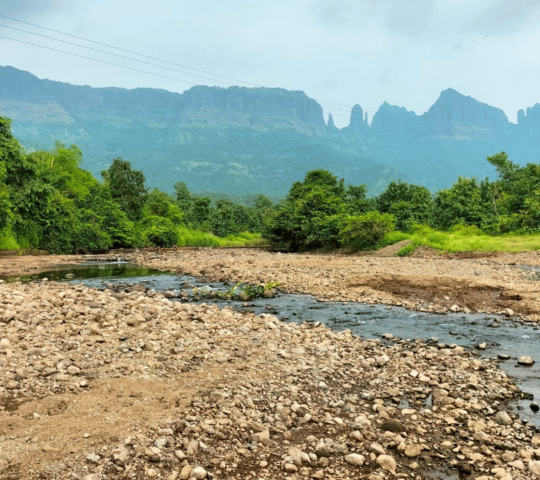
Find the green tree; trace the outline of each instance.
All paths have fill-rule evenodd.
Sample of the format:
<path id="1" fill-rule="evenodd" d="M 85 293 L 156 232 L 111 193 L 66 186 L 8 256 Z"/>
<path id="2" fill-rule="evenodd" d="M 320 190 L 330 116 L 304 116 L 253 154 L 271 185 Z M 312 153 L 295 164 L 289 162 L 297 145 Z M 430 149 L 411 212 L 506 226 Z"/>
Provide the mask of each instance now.
<path id="1" fill-rule="evenodd" d="M 142 171 L 134 170 L 129 162 L 119 157 L 114 159 L 108 170 L 101 173 L 109 187 L 113 198 L 120 206 L 130 220 L 134 221 L 139 220 L 142 216 L 142 211 L 147 198 L 147 190 L 145 187 L 145 177 Z"/>
<path id="2" fill-rule="evenodd" d="M 211 229 L 214 234 L 221 237 L 225 237 L 228 235 L 235 235 L 241 232 L 249 230 L 250 222 L 250 217 L 248 209 L 244 206 L 225 199 L 216 201 L 216 207 L 213 211 L 211 217 Z"/>
<path id="3" fill-rule="evenodd" d="M 176 199 L 177 203 L 183 212 L 186 213 L 191 209 L 193 200 L 190 192 L 185 182 L 177 182 L 174 186 L 176 193 Z"/>
<path id="4" fill-rule="evenodd" d="M 408 231 L 415 224 L 427 224 L 431 223 L 434 208 L 433 197 L 430 191 L 424 187 L 400 181 L 396 182 L 392 181 L 388 185 L 384 192 L 375 199 L 378 210 L 383 213 L 390 213 L 395 217 L 397 230 Z"/>
<path id="5" fill-rule="evenodd" d="M 332 248 L 338 245 L 339 219 L 345 212 L 346 206 L 343 197 L 345 193 L 343 182 L 329 172 L 321 170 L 309 171 L 303 182 L 295 182 L 292 187 L 286 199 L 280 206 L 264 231 L 264 235 L 275 247 L 294 251 L 318 248 Z M 329 217 L 333 217 L 330 222 Z"/>
<path id="6" fill-rule="evenodd" d="M 364 250 L 373 250 L 386 234 L 394 230 L 396 222 L 394 216 L 386 213 L 381 213 L 374 210 L 363 215 L 344 219 L 342 227 L 339 234 L 340 243 L 345 247 L 353 251 Z"/>
<path id="7" fill-rule="evenodd" d="M 173 198 L 168 194 L 157 189 L 153 189 L 148 195 L 146 201 L 143 211 L 143 216 L 159 216 L 167 218 L 175 225 L 179 225 L 183 223 L 184 215 L 180 208 Z"/>

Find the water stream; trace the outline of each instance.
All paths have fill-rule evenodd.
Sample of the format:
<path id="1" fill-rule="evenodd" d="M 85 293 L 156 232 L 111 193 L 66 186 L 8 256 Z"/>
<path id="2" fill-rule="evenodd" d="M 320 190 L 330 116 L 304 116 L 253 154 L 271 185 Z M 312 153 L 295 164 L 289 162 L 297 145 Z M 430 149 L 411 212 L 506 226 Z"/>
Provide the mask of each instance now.
<path id="1" fill-rule="evenodd" d="M 215 303 L 221 306 L 229 305 L 240 310 L 249 310 L 257 314 L 270 313 L 285 321 L 301 322 L 306 321 L 321 322 L 335 330 L 350 329 L 355 335 L 365 338 L 381 338 L 383 334 L 390 333 L 403 339 L 422 339 L 435 345 L 439 343 L 456 344 L 472 350 L 476 355 L 487 357 L 509 356 L 509 360 L 501 361 L 501 368 L 516 379 L 521 390 L 530 395 L 514 404 L 509 408 L 517 409 L 521 418 L 540 427 L 540 413 L 535 413 L 530 407 L 532 399 L 540 403 L 540 329 L 537 325 L 517 322 L 493 315 L 475 314 L 436 314 L 411 311 L 400 307 L 373 306 L 351 302 L 319 302 L 310 295 L 280 294 L 273 299 L 261 298 L 246 302 L 212 298 L 199 301 L 209 304 Z M 69 265 L 36 275 L 19 277 L 24 281 L 38 281 L 44 278 L 75 284 L 83 284 L 101 289 L 120 287 L 141 283 L 156 291 L 172 291 L 177 295 L 182 291 L 193 292 L 193 288 L 207 288 L 213 290 L 226 290 L 231 286 L 215 282 L 209 283 L 198 282 L 194 277 L 182 276 L 134 266 L 127 263 L 116 262 L 103 264 Z M 538 362 L 532 367 L 517 366 L 517 357 L 527 354 Z M 485 351 L 475 348 L 482 343 L 486 343 Z"/>

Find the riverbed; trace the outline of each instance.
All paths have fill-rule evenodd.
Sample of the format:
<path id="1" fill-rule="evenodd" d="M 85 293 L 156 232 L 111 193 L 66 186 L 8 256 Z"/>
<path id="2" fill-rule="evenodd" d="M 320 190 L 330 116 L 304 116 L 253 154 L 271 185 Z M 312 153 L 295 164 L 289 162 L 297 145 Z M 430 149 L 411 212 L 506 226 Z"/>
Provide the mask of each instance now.
<path id="1" fill-rule="evenodd" d="M 348 302 L 320 302 L 310 295 L 294 294 L 279 294 L 274 298 L 258 298 L 247 302 L 214 298 L 196 300 L 194 293 L 206 290 L 213 291 L 225 291 L 232 285 L 221 282 L 203 282 L 191 276 L 175 274 L 132 265 L 127 262 L 116 261 L 112 262 L 62 266 L 39 274 L 20 277 L 23 281 L 41 281 L 45 278 L 72 284 L 80 284 L 101 289 L 112 288 L 129 288 L 139 283 L 156 292 L 172 292 L 176 300 L 230 306 L 238 310 L 273 314 L 283 321 L 302 322 L 320 322 L 337 331 L 348 329 L 355 335 L 364 338 L 379 338 L 389 345 L 402 339 L 414 339 L 440 346 L 456 344 L 466 348 L 479 357 L 510 356 L 507 360 L 500 360 L 500 367 L 516 380 L 523 393 L 523 398 L 508 408 L 517 410 L 522 419 L 540 426 L 540 414 L 531 410 L 531 402 L 540 400 L 540 361 L 531 367 L 518 366 L 517 359 L 524 354 L 537 360 L 540 342 L 540 331 L 536 324 L 509 320 L 501 316 L 457 313 L 437 314 L 409 310 L 404 308 Z M 182 292 L 190 293 L 188 298 L 180 299 Z M 396 338 L 387 339 L 389 333 Z"/>

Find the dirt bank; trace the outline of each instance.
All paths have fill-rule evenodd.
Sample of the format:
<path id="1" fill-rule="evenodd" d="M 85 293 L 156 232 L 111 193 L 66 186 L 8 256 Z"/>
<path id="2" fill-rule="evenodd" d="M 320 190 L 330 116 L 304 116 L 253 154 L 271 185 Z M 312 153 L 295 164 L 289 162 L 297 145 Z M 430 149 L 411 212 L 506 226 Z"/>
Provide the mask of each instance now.
<path id="1" fill-rule="evenodd" d="M 476 359 L 460 347 L 398 340 L 386 348 L 379 340 L 361 340 L 348 331 L 335 333 L 321 325 L 283 323 L 271 315 L 254 316 L 219 307 L 178 303 L 152 292 L 117 293 L 51 282 L 0 285 L 0 479 L 83 480 L 162 478 L 166 479 L 343 479 L 426 478 L 429 471 L 448 469 L 507 480 L 531 479 L 540 464 L 540 437 L 532 426 L 505 412 L 505 405 L 518 391 L 512 380 L 492 361 Z"/>
<path id="2" fill-rule="evenodd" d="M 0 256 L 0 278 L 9 276 L 26 275 L 30 275 L 49 270 L 59 265 L 66 265 L 83 262 L 86 256 L 78 255 L 42 255 L 38 256 L 27 255 L 23 256 Z"/>
<path id="3" fill-rule="evenodd" d="M 370 256 L 353 256 L 334 254 L 287 254 L 250 250 L 242 251 L 222 250 L 218 251 L 201 249 L 187 253 L 179 253 L 134 255 L 130 257 L 134 262 L 161 270 L 165 269 L 207 278 L 213 281 L 224 280 L 256 284 L 270 282 L 279 282 L 282 290 L 292 293 L 314 294 L 320 300 L 356 301 L 368 303 L 382 303 L 433 312 L 459 311 L 514 315 L 536 321 L 540 320 L 540 284 L 534 272 L 521 268 L 525 266 L 540 266 L 540 254 L 536 252 L 526 252 L 522 254 L 498 254 L 477 258 L 464 258 L 453 254 L 450 258 L 427 252 L 423 254 L 429 258 L 409 258 Z"/>

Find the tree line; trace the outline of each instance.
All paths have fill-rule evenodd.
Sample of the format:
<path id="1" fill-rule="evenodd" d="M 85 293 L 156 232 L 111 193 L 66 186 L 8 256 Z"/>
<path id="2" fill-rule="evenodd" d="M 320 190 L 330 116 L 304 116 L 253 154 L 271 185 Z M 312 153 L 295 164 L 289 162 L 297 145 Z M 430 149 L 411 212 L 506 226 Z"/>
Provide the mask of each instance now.
<path id="1" fill-rule="evenodd" d="M 274 205 L 271 200 L 261 195 L 254 198 L 249 206 L 226 199 L 214 201 L 207 197 L 192 195 L 185 184 L 180 182 L 175 185 L 176 197 L 156 189 L 150 190 L 146 187 L 144 173 L 134 169 L 129 162 L 120 158 L 114 159 L 108 169 L 102 172 L 102 180 L 98 181 L 91 173 L 81 168 L 82 152 L 76 147 L 57 143 L 52 151 L 25 152 L 11 131 L 10 119 L 0 117 L 0 249 L 41 249 L 56 253 L 80 253 L 104 251 L 110 248 L 156 246 L 160 247 L 183 246 L 212 246 L 257 243 L 262 229 L 263 219 Z"/>
<path id="2" fill-rule="evenodd" d="M 109 248 L 155 246 L 213 246 L 261 242 L 260 235 L 276 249 L 294 251 L 342 248 L 353 250 L 368 250 L 381 246 L 387 234 L 395 230 L 405 232 L 428 228 L 446 231 L 467 227 L 492 235 L 540 232 L 540 166 L 536 164 L 518 165 L 510 161 L 504 151 L 486 160 L 497 168 L 496 181 L 460 178 L 450 187 L 434 194 L 425 187 L 400 181 L 390 183 L 382 194 L 370 198 L 365 185 L 349 185 L 328 171 L 319 169 L 308 172 L 303 181 L 293 183 L 285 199 L 275 202 L 260 194 L 247 203 L 192 194 L 184 182 L 176 182 L 174 195 L 146 187 L 144 174 L 122 158 L 114 159 L 100 181 L 81 167 L 82 153 L 77 147 L 57 143 L 52 151 L 25 152 L 11 132 L 10 119 L 0 117 L 0 249 L 43 249 L 55 253 L 99 252 Z"/>
<path id="3" fill-rule="evenodd" d="M 447 231 L 468 229 L 469 233 L 483 233 L 491 235 L 518 234 L 536 234 L 540 232 L 540 165 L 533 162 L 522 167 L 510 161 L 506 153 L 502 152 L 486 159 L 496 168 L 498 178 L 494 181 L 460 178 L 450 187 L 433 194 L 425 187 L 400 181 L 390 183 L 382 194 L 368 199 L 366 186 L 345 186 L 343 181 L 324 169 L 308 172 L 303 182 L 294 183 L 285 200 L 278 206 L 262 234 L 276 247 L 296 251 L 313 249 L 346 247 L 351 250 L 368 250 L 381 246 L 386 234 L 393 231 L 410 232 L 432 229 Z"/>

